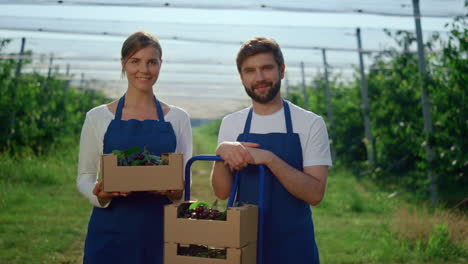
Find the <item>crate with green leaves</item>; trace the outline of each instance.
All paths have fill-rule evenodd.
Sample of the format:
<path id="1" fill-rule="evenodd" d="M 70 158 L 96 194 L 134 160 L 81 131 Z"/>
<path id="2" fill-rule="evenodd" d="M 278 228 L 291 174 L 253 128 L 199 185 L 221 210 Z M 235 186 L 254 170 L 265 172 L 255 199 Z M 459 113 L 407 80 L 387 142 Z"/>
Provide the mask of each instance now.
<path id="1" fill-rule="evenodd" d="M 241 204 L 234 201 L 238 181 L 234 181 L 228 206 L 225 210 L 220 210 L 216 201 L 212 204 L 201 201 L 190 201 L 190 164 L 196 160 L 220 160 L 219 156 L 201 155 L 190 158 L 186 166 L 185 171 L 186 186 L 185 191 L 185 201 L 165 206 L 164 225 L 164 239 L 165 245 L 164 264 L 190 264 L 194 263 L 201 264 L 254 264 L 257 260 L 257 245 L 260 215 L 259 206 L 250 204 Z M 234 178 L 238 180 L 238 175 Z"/>
<path id="2" fill-rule="evenodd" d="M 115 150 L 110 154 L 105 154 L 101 156 L 101 172 L 103 183 L 103 189 L 107 192 L 153 191 L 179 190 L 183 190 L 183 155 L 180 153 L 164 153 L 159 156 L 151 153 L 146 150 L 139 147 L 133 147 L 126 150 Z"/>

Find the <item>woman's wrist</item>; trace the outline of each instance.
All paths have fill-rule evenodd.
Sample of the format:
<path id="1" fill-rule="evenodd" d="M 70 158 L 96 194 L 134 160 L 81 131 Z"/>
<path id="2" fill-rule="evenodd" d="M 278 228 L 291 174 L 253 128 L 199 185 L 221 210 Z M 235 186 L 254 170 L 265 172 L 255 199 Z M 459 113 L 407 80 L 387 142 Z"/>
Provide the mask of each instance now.
<path id="1" fill-rule="evenodd" d="M 99 203 L 103 206 L 104 206 L 109 203 L 112 199 L 113 198 L 105 198 L 97 197 Z"/>

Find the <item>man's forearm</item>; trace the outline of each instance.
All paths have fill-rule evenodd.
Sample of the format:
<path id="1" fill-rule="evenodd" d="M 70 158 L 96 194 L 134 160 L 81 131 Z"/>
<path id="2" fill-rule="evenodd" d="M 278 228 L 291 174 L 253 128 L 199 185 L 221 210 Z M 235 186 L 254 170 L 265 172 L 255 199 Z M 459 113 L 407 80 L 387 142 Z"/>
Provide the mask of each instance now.
<path id="1" fill-rule="evenodd" d="M 320 203 L 324 196 L 326 184 L 326 179 L 328 168 L 327 166 L 319 166 L 307 167 L 305 172 L 296 169 L 275 155 L 273 154 L 272 158 L 265 164 L 288 191 L 295 197 L 312 205 L 316 205 Z"/>
<path id="2" fill-rule="evenodd" d="M 211 181 L 214 192 L 216 196 L 220 199 L 224 200 L 228 198 L 229 197 L 233 179 L 232 178 L 232 174 L 229 167 L 226 165 L 221 161 L 216 161 L 214 164 L 211 176 Z"/>

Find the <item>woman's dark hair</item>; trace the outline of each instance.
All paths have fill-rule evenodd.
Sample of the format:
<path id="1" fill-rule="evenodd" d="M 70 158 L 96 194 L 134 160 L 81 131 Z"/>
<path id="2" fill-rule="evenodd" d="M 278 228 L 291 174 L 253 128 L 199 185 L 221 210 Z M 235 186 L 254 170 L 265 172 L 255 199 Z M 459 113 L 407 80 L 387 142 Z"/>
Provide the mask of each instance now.
<path id="1" fill-rule="evenodd" d="M 140 50 L 149 46 L 153 46 L 158 51 L 160 61 L 162 57 L 162 50 L 159 42 L 157 38 L 150 34 L 146 32 L 135 32 L 126 39 L 122 45 L 121 54 L 122 65 L 125 65 L 129 58 L 133 55 Z M 124 69 L 122 66 L 122 74 L 124 74 Z"/>

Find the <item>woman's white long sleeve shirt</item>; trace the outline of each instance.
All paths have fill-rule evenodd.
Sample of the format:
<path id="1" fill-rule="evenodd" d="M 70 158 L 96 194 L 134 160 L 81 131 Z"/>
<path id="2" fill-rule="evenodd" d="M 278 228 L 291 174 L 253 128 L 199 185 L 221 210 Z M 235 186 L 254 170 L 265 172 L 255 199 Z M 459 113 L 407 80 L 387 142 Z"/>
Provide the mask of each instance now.
<path id="1" fill-rule="evenodd" d="M 94 206 L 103 208 L 107 207 L 110 203 L 100 204 L 97 198 L 92 192 L 97 181 L 100 167 L 100 157 L 103 153 L 103 148 L 104 136 L 110 123 L 114 118 L 114 114 L 108 109 L 107 105 L 100 105 L 88 111 L 81 132 L 78 170 L 78 174 L 76 182 L 78 189 Z M 187 112 L 180 108 L 171 105 L 168 113 L 164 116 L 165 120 L 171 123 L 177 139 L 177 144 L 175 152 L 182 153 L 184 158 L 184 166 L 189 158 L 192 156 L 192 132 L 190 122 L 190 118 Z"/>

